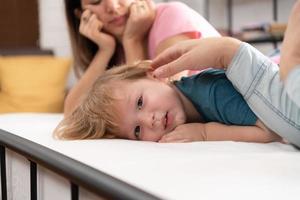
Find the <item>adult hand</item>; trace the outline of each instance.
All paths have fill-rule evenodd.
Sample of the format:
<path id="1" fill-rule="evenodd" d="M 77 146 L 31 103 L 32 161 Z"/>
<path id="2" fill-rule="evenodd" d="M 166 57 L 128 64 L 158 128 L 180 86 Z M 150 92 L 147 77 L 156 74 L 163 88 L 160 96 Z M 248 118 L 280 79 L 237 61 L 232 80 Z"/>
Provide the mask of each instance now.
<path id="1" fill-rule="evenodd" d="M 157 77 L 162 78 L 166 78 L 173 75 L 185 70 L 189 70 L 196 69 L 197 64 L 199 63 L 197 55 L 196 48 L 199 44 L 199 40 L 187 40 L 174 45 L 164 51 L 155 58 L 150 66 L 154 69 L 153 74 Z"/>
<path id="2" fill-rule="evenodd" d="M 205 128 L 203 123 L 189 123 L 187 124 L 183 124 L 178 126 L 171 132 L 163 136 L 163 137 L 158 141 L 162 143 L 177 142 L 186 142 L 201 141 L 205 141 L 206 139 Z"/>
<path id="3" fill-rule="evenodd" d="M 115 50 L 116 42 L 114 37 L 106 33 L 102 32 L 103 24 L 97 17 L 97 16 L 88 9 L 86 9 L 81 15 L 80 25 L 79 28 L 79 32 L 84 36 L 88 38 L 92 41 L 98 45 L 98 47 L 104 50 L 108 50 L 112 52 L 112 54 Z"/>
<path id="4" fill-rule="evenodd" d="M 201 70 L 212 67 L 222 69 L 226 68 L 230 63 L 233 57 L 242 42 L 234 38 L 224 37 L 211 37 L 209 38 L 197 39 L 184 41 L 172 46 L 168 49 L 163 52 L 154 59 L 151 66 L 154 70 L 153 75 L 159 78 L 165 78 L 173 75 L 184 70 Z"/>
<path id="5" fill-rule="evenodd" d="M 145 36 L 148 32 L 154 20 L 155 16 L 155 9 L 154 4 L 152 0 L 135 0 L 130 7 L 130 11 L 128 20 L 125 29 L 124 34 L 122 39 L 124 43 L 125 42 L 130 41 L 139 42 L 143 41 Z"/>

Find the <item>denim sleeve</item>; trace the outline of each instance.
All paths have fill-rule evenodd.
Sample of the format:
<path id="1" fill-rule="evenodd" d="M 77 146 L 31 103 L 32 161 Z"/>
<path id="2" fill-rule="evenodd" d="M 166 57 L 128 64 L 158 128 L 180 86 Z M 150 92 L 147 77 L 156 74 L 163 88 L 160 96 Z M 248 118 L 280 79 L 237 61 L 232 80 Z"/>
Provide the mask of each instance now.
<path id="1" fill-rule="evenodd" d="M 264 71 L 268 65 L 273 65 L 272 61 L 256 49 L 250 45 L 246 43 L 242 43 L 230 64 L 226 73 L 227 76 L 234 86 L 243 96 L 246 101 L 252 94 L 255 88 L 258 83 L 263 75 Z"/>
<path id="2" fill-rule="evenodd" d="M 289 73 L 288 78 L 287 78 L 285 86 L 288 94 L 293 101 L 300 107 L 300 65 L 299 65 Z"/>
<path id="3" fill-rule="evenodd" d="M 287 92 L 286 86 L 283 83 L 280 78 L 278 65 L 265 56 L 249 44 L 242 43 L 234 57 L 226 72 L 227 77 L 231 81 L 233 85 L 242 95 L 251 109 L 260 120 L 269 128 L 292 143 L 300 147 L 300 109 L 290 97 Z"/>

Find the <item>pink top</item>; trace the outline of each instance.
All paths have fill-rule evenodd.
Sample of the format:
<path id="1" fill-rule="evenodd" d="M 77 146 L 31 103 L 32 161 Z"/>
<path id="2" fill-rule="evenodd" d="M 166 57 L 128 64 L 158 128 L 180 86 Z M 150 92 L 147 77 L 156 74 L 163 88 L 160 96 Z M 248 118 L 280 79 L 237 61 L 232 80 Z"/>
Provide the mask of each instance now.
<path id="1" fill-rule="evenodd" d="M 170 2 L 166 3 L 160 3 L 156 5 L 156 16 L 153 24 L 149 33 L 148 42 L 148 55 L 150 59 L 154 59 L 156 49 L 160 42 L 170 37 L 184 33 L 191 33 L 191 32 L 195 33 L 195 38 L 215 36 L 220 36 L 220 34 L 198 13 L 186 5 L 180 2 Z"/>
<path id="2" fill-rule="evenodd" d="M 271 60 L 277 64 L 280 64 L 280 55 L 275 55 L 277 56 L 270 57 Z"/>

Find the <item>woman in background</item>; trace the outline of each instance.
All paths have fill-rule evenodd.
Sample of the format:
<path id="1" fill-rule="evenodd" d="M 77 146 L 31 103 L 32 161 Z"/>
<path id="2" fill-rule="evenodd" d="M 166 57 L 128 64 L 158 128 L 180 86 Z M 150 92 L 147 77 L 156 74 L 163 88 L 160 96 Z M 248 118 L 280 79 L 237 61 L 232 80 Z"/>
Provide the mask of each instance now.
<path id="1" fill-rule="evenodd" d="M 72 88 L 65 101 L 65 116 L 76 108 L 81 98 L 91 86 L 97 78 L 107 69 L 124 63 L 129 64 L 139 60 L 152 59 L 161 52 L 167 48 L 180 41 L 190 39 L 213 36 L 219 36 L 219 33 L 199 14 L 184 4 L 179 2 L 160 3 L 156 4 L 151 0 L 65 0 L 65 5 L 67 18 L 75 61 L 75 73 L 79 80 L 77 84 Z M 176 74 L 177 78 L 187 73 Z"/>

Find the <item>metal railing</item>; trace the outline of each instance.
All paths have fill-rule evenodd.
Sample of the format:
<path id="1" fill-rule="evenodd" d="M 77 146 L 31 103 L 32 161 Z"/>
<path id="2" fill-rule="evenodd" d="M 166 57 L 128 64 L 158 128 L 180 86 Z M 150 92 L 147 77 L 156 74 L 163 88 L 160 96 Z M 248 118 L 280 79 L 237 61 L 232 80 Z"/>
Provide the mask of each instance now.
<path id="1" fill-rule="evenodd" d="M 6 163 L 6 148 L 7 148 L 27 158 L 30 162 L 30 193 L 31 200 L 37 200 L 37 165 L 40 165 L 66 178 L 70 181 L 70 191 L 72 200 L 79 200 L 79 186 L 84 188 L 101 197 L 108 199 L 125 199 L 148 200 L 158 200 L 159 198 L 142 190 L 93 168 L 59 153 L 34 142 L 0 129 L 0 152 L 1 160 L 1 188 L 2 200 L 7 200 L 7 190 Z"/>

